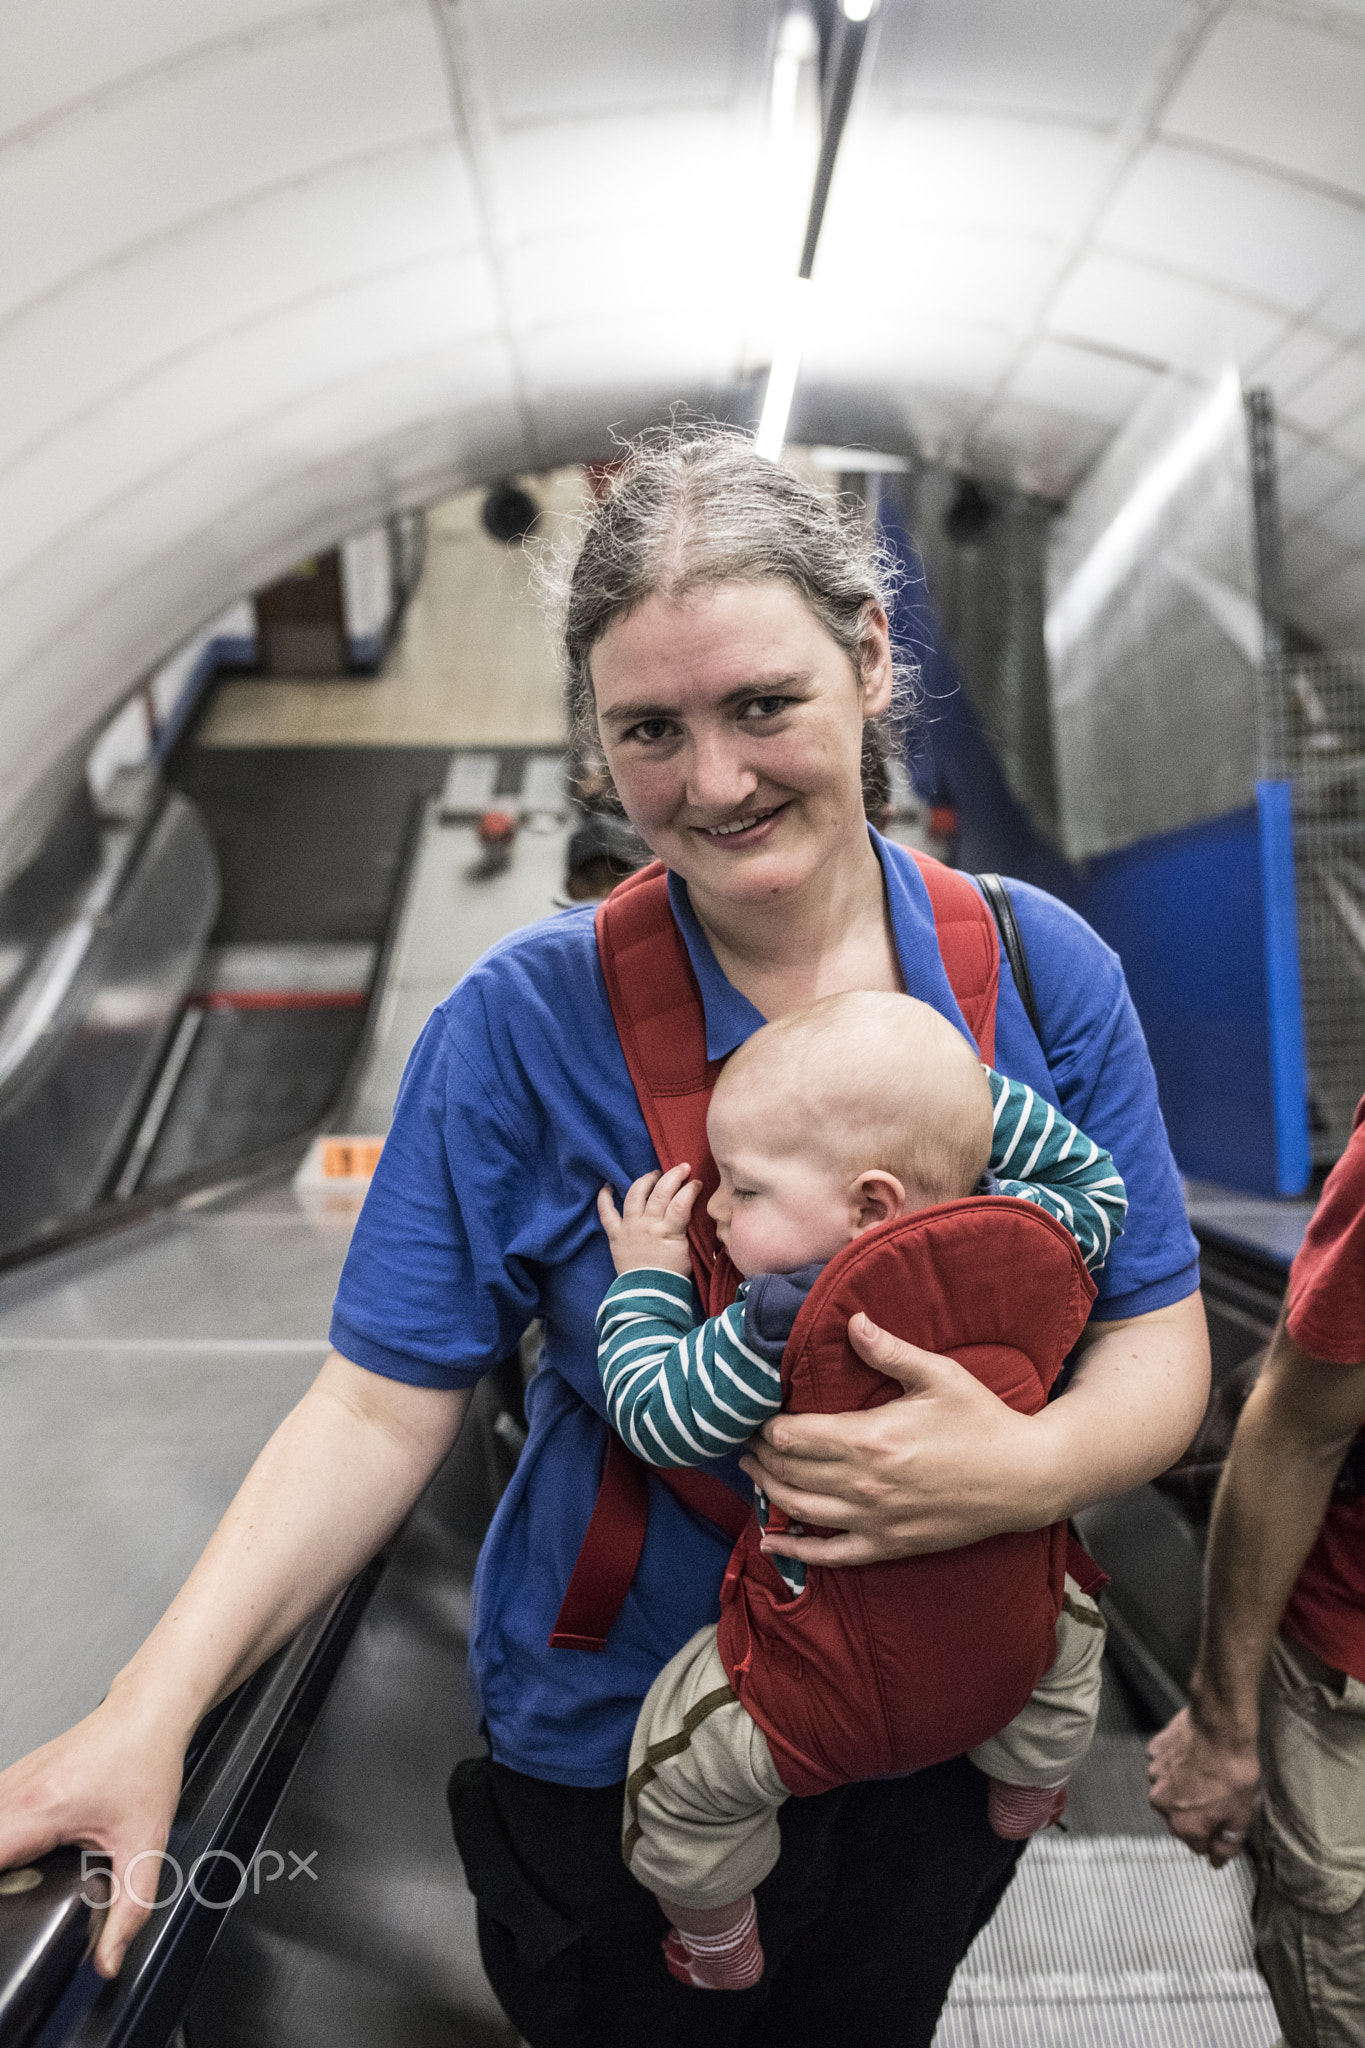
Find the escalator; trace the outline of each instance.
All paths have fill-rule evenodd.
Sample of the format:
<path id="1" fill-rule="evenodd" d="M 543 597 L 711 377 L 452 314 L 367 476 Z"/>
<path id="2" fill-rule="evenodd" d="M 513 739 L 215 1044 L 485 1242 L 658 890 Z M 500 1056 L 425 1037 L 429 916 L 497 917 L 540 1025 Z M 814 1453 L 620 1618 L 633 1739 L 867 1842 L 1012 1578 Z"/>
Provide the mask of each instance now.
<path id="1" fill-rule="evenodd" d="M 1129 1685 L 1160 1724 L 1183 1704 L 1198 1645 L 1204 1551 L 1215 1473 L 1183 1460 L 1170 1476 L 1098 1505 L 1075 1517 L 1085 1545 L 1111 1577 L 1105 1600 L 1111 1652 Z M 1249 1219 L 1234 1231 L 1216 1214 L 1201 1220 L 1197 1202 L 1192 1217 L 1200 1243 L 1201 1282 L 1210 1334 L 1214 1400 L 1228 1398 L 1247 1364 L 1270 1343 L 1286 1284 L 1291 1245 L 1283 1241 L 1285 1204 L 1246 1202 Z"/>

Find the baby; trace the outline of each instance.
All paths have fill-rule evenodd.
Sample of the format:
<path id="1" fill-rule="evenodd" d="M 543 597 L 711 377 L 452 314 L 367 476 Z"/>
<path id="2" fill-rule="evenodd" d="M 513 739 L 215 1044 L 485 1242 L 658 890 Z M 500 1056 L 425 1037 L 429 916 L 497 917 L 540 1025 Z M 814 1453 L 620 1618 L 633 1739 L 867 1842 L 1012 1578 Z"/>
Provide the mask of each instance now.
<path id="1" fill-rule="evenodd" d="M 781 1408 L 781 1354 L 800 1307 L 826 1262 L 863 1231 L 933 1205 L 988 1190 L 1036 1202 L 1071 1230 L 1088 1266 L 1102 1264 L 1127 1205 L 1112 1159 L 1031 1090 L 980 1066 L 962 1035 L 930 1006 L 906 996 L 857 992 L 832 996 L 760 1029 L 726 1063 L 712 1097 L 706 1128 L 721 1182 L 707 1209 L 744 1286 L 724 1314 L 696 1324 L 686 1231 L 699 1187 L 686 1164 L 635 1181 L 618 1214 L 609 1188 L 598 1199 L 618 1276 L 598 1311 L 599 1363 L 613 1426 L 639 1457 L 656 1466 L 694 1466 L 730 1454 Z M 780 1847 L 776 1814 L 787 1797 L 763 1733 L 734 1696 L 712 1626 L 700 1631 L 660 1672 L 637 1718 L 627 1783 L 622 1852 L 672 1922 L 664 1953 L 673 1975 L 702 1989 L 748 1988 L 763 1974 L 752 1888 L 773 1868 Z M 1060 1815 L 1067 1779 L 1089 1748 L 1097 1713 L 1104 1624 L 1095 1604 L 1068 1577 L 1054 1661 L 1016 1721 L 969 1754 L 990 1780 L 990 1824 L 1006 1839 L 1022 1839 Z M 775 1554 L 771 1559 L 795 1597 L 805 1585 L 805 1565 Z"/>

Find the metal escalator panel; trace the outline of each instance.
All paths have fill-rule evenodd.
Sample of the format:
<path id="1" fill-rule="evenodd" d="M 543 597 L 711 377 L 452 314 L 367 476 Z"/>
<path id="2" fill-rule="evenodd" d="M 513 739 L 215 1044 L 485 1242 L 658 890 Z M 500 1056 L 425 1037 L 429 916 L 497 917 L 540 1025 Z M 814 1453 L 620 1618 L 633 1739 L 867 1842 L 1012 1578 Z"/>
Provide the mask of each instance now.
<path id="1" fill-rule="evenodd" d="M 473 1565 L 491 1505 L 489 1452 L 497 1465 L 496 1386 L 486 1380 L 451 1458 L 407 1523 L 335 1683 L 311 1745 L 258 1853 L 264 1881 L 250 1888 L 233 1913 L 183 2019 L 186 2048 L 371 2048 L 390 2041 L 408 2048 L 515 2048 L 518 2036 L 493 1999 L 479 1961 L 474 1912 L 447 1818 L 444 1791 L 455 1762 L 482 1749 L 465 1670 Z"/>
<path id="2" fill-rule="evenodd" d="M 0 1252 L 31 1242 L 95 1206 L 111 1178 L 170 1036 L 218 906 L 218 880 L 212 849 L 194 805 L 172 793 L 140 847 L 130 831 L 107 849 L 114 868 L 99 880 L 74 919 L 59 932 L 30 977 L 26 1008 L 12 1010 L 0 1059 L 0 1144 L 7 1166 L 0 1180 Z"/>
<path id="3" fill-rule="evenodd" d="M 157 1136 L 139 1183 L 143 1189 L 156 1188 L 190 1173 L 250 1155 L 317 1126 L 325 1116 L 360 1044 L 366 1020 L 363 1008 L 320 1005 L 290 1009 L 206 1008 L 165 1122 Z"/>
<path id="4" fill-rule="evenodd" d="M 1248 1909 L 1251 1875 L 1240 1860 L 1215 1873 L 1173 1838 L 1081 1837 L 1049 1834 L 1031 1844 L 1004 1902 L 957 1973 L 933 2048 L 1138 2048 L 1269 2048 L 1279 2033 L 1267 1993 L 1254 1967 Z"/>
<path id="5" fill-rule="evenodd" d="M 1074 1517 L 1083 1542 L 1111 1579 L 1103 1599 L 1110 1626 L 1110 1649 L 1125 1677 L 1159 1722 L 1183 1706 L 1199 1637 L 1204 1546 L 1217 1469 L 1198 1464 L 1198 1439 L 1190 1458 L 1153 1483 L 1090 1507 Z M 1241 1385 L 1240 1369 L 1264 1349 L 1273 1334 L 1289 1260 L 1289 1247 L 1278 1243 L 1285 1222 L 1272 1204 L 1247 1201 L 1208 1204 L 1222 1219 L 1221 1230 L 1193 1217 L 1201 1242 L 1201 1281 L 1213 1363 L 1212 1413 L 1222 1390 Z M 1304 1221 L 1301 1214 L 1291 1234 L 1296 1242 Z M 1275 1249 L 1256 1245 L 1257 1230 Z M 1258 1208 L 1271 1213 L 1263 1220 L 1252 1213 Z"/>
<path id="6" fill-rule="evenodd" d="M 1146 1486 L 1099 1504 L 1074 1517 L 1084 1545 L 1111 1578 L 1102 1603 L 1109 1622 L 1111 1648 L 1127 1678 L 1157 1718 L 1166 1719 L 1183 1705 L 1198 1643 L 1204 1537 L 1181 1510 L 1153 1486 Z"/>
<path id="7" fill-rule="evenodd" d="M 265 1439 L 309 1386 L 326 1354 L 326 1318 L 345 1248 L 345 1236 L 315 1228 L 283 1182 L 235 1198 L 161 1214 L 0 1276 L 0 1546 L 11 1567 L 0 1575 L 0 1638 L 5 1644 L 5 1683 L 0 1689 L 0 1763 L 7 1764 L 89 1712 L 160 1615 L 193 1564 Z"/>
<path id="8" fill-rule="evenodd" d="M 311 1624 L 207 1725 L 187 1782 L 162 1879 L 167 1896 L 109 1991 L 85 1972 L 43 2048 L 165 2048 L 214 1943 L 228 1944 L 196 2009 L 196 2023 L 278 2048 L 295 2039 L 420 2040 L 503 2048 L 514 2039 L 493 2006 L 474 1948 L 472 1910 L 443 1811 L 443 1784 L 457 1758 L 479 1746 L 463 1667 L 473 1561 L 497 1492 L 512 1469 L 508 1430 L 494 1430 L 505 1391 L 490 1377 L 453 1454 L 393 1547 L 361 1631 L 351 1632 L 371 1588 L 365 1577 L 332 1620 Z M 0 1442 L 9 1452 L 0 1505 L 0 1541 L 26 1564 L 0 1587 L 0 1619 L 21 1693 L 7 1685 L 0 1721 L 0 1749 L 6 1762 L 90 1710 L 180 1580 L 272 1424 L 307 1384 L 326 1347 L 318 1338 L 346 1236 L 314 1222 L 283 1185 L 135 1225 L 118 1239 L 79 1246 L 0 1281 Z M 33 2031 L 3 1997 L 31 1943 L 34 1911 L 50 1924 L 54 2003 L 79 1952 L 64 1903 L 73 1873 L 60 1858 L 33 1900 L 0 1898 L 0 2043 L 28 2045 Z M 317 1749 L 305 1747 L 338 1664 L 342 1671 Z M 302 1754 L 298 1790 L 278 1805 Z"/>

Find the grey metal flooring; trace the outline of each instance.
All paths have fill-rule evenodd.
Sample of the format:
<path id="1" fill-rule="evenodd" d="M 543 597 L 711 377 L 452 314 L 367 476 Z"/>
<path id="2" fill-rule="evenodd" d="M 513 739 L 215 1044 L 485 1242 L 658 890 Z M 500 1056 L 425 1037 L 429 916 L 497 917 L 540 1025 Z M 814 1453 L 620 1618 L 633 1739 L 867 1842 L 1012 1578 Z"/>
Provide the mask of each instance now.
<path id="1" fill-rule="evenodd" d="M 327 1315 L 346 1240 L 309 1223 L 285 1185 L 238 1202 L 178 1212 L 20 1270 L 0 1280 L 0 1544 L 7 1566 L 0 1583 L 0 1763 L 8 1763 L 91 1709 L 173 1595 L 267 1436 L 308 1385 L 325 1355 Z"/>
<path id="2" fill-rule="evenodd" d="M 509 866 L 499 874 L 479 875 L 480 850 L 474 825 L 466 823 L 442 824 L 434 804 L 429 806 L 380 1005 L 366 1073 L 351 1104 L 348 1121 L 354 1132 L 386 1132 L 406 1057 L 428 1016 L 475 960 L 507 932 L 552 913 L 562 881 L 567 824 L 540 831 L 525 825 L 518 834 Z"/>

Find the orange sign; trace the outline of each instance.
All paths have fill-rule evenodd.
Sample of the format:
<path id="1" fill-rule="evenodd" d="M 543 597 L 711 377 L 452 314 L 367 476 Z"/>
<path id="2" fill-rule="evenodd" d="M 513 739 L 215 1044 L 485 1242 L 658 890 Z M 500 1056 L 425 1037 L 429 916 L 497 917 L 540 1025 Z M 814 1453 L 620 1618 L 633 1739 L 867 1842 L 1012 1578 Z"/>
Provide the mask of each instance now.
<path id="1" fill-rule="evenodd" d="M 382 1140 L 360 1140 L 336 1139 L 323 1142 L 321 1154 L 321 1169 L 324 1179 L 369 1179 L 373 1174 L 382 1149 Z"/>

